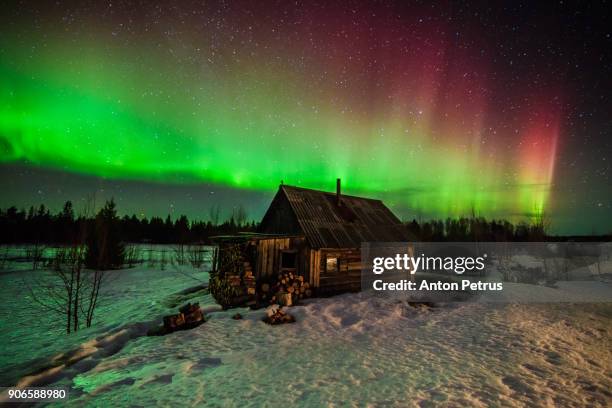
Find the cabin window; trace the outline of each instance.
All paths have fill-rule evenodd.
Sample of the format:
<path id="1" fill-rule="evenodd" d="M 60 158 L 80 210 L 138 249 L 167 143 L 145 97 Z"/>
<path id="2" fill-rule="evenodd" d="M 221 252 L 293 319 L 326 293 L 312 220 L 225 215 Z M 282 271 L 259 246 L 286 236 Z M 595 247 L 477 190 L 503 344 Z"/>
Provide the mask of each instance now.
<path id="1" fill-rule="evenodd" d="M 329 257 L 329 255 L 326 259 L 326 267 L 325 271 L 328 273 L 337 273 L 338 271 L 338 258 L 336 257 Z"/>
<path id="2" fill-rule="evenodd" d="M 281 268 L 284 269 L 292 269 L 296 268 L 297 260 L 297 252 L 295 251 L 283 251 L 281 254 Z"/>

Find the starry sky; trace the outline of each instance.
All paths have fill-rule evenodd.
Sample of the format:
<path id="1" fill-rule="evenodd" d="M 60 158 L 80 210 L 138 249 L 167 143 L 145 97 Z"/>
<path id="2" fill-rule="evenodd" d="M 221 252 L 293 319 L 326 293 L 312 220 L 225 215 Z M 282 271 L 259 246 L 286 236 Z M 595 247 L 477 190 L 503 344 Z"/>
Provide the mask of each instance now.
<path id="1" fill-rule="evenodd" d="M 77 202 L 94 193 L 99 199 L 115 197 L 121 213 L 145 215 L 183 214 L 205 220 L 211 205 L 220 205 L 226 213 L 241 204 L 253 219 L 259 220 L 280 183 L 333 191 L 338 176 L 346 193 L 382 198 L 402 219 L 471 215 L 526 220 L 545 213 L 555 234 L 612 233 L 610 173 L 612 130 L 612 23 L 606 2 L 577 5 L 569 3 L 510 2 L 497 4 L 452 2 L 211 2 L 47 2 L 8 2 L 0 17 L 0 207 L 45 203 L 55 210 L 67 199 Z"/>

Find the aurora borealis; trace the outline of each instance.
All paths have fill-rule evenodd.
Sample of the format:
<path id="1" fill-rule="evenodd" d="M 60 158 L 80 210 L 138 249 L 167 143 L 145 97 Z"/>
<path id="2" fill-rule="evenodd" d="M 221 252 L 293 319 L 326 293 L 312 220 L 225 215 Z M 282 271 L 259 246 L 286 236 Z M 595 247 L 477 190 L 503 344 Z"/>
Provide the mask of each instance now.
<path id="1" fill-rule="evenodd" d="M 200 185 L 243 192 L 247 206 L 251 194 L 273 193 L 280 181 L 305 187 L 331 189 L 337 176 L 351 193 L 382 198 L 402 215 L 455 216 L 471 213 L 517 219 L 541 213 L 564 215 L 567 231 L 589 229 L 609 218 L 610 204 L 609 90 L 610 36 L 604 20 L 584 21 L 564 6 L 528 10 L 521 5 L 480 10 L 468 5 L 435 5 L 379 3 L 355 3 L 334 6 L 313 3 L 199 2 L 123 4 L 113 3 L 38 6 L 16 3 L 2 16 L 3 34 L 0 38 L 0 161 L 6 173 L 25 168 L 101 180 L 127 185 L 135 183 L 198 189 Z M 12 194 L 10 187 L 3 201 L 35 201 L 37 195 Z M 581 227 L 579 221 L 567 222 L 567 218 L 587 214 L 595 221 Z M 254 217 L 265 208 L 250 208 Z M 146 212 L 147 203 L 132 204 Z"/>

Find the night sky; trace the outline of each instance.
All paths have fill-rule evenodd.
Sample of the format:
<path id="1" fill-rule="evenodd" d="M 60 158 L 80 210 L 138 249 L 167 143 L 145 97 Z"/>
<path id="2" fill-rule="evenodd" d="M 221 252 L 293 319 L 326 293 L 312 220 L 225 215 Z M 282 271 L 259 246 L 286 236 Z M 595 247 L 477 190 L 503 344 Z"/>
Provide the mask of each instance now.
<path id="1" fill-rule="evenodd" d="M 217 203 L 229 214 L 233 206 L 244 205 L 252 219 L 260 219 L 280 182 L 334 191 L 336 177 L 342 177 L 345 192 L 383 199 L 401 218 L 430 218 L 476 214 L 520 221 L 544 213 L 551 222 L 553 232 L 567 234 L 612 233 L 612 191 L 610 180 L 612 153 L 612 21 L 607 3 L 572 4 L 568 2 L 537 4 L 541 2 L 476 3 L 344 2 L 334 5 L 312 2 L 126 2 L 55 2 L 43 5 L 23 1 L 4 4 L 0 19 L 0 207 L 45 203 L 55 210 L 68 198 L 78 203 L 94 191 L 99 200 L 114 196 L 121 212 L 147 216 L 173 214 L 206 220 L 209 207 Z"/>

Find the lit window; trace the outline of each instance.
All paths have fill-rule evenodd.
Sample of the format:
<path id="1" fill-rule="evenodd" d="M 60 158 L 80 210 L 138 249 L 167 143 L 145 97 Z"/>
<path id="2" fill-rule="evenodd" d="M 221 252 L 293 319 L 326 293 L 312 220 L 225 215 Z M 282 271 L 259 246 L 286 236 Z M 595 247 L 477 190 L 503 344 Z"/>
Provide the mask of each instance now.
<path id="1" fill-rule="evenodd" d="M 333 273 L 337 272 L 338 264 L 338 259 L 335 257 L 327 257 L 326 260 L 326 272 L 331 273 Z"/>

